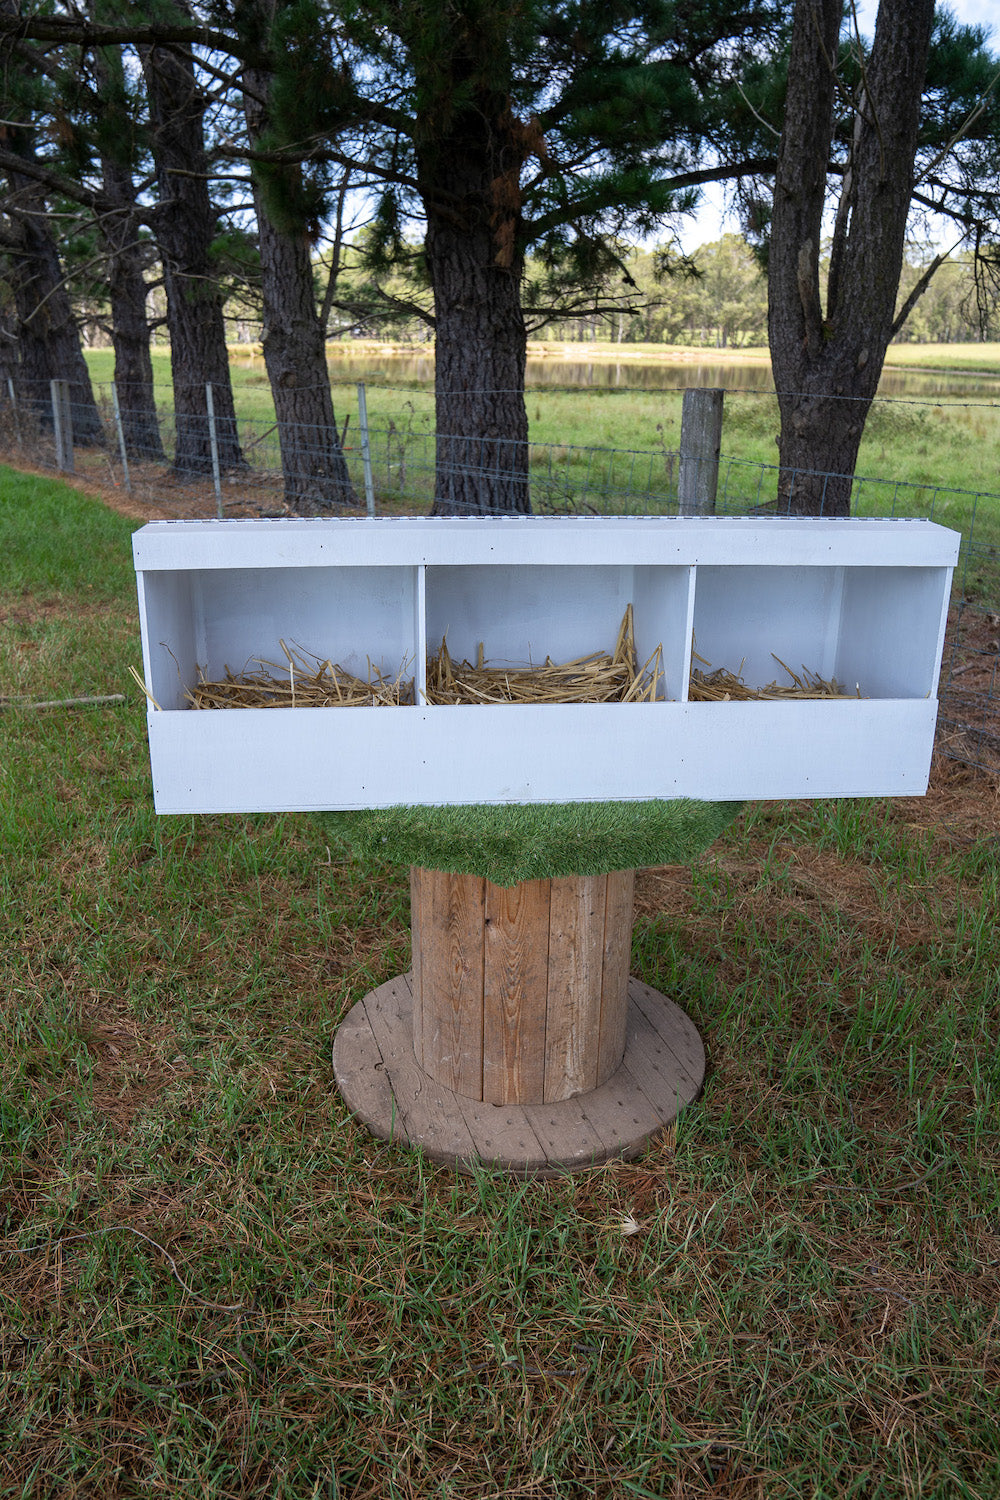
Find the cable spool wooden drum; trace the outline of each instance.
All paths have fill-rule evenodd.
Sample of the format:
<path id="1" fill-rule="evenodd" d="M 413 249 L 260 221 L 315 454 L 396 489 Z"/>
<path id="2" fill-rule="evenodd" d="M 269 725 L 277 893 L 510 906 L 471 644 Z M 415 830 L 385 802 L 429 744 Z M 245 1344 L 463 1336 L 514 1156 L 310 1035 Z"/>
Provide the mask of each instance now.
<path id="1" fill-rule="evenodd" d="M 617 1072 L 625 1053 L 635 871 L 530 881 L 508 888 L 494 885 L 482 877 L 411 868 L 411 919 L 413 946 L 413 1043 L 416 1060 L 427 1075 L 463 1097 L 498 1105 L 555 1103 L 597 1089 Z"/>
<path id="2" fill-rule="evenodd" d="M 468 1172 L 481 1165 L 524 1176 L 560 1173 L 635 1155 L 699 1093 L 706 1068 L 703 1045 L 694 1024 L 678 1005 L 629 974 L 635 871 L 529 881 L 505 888 L 482 877 L 411 867 L 412 971 L 380 985 L 355 1005 L 338 1029 L 333 1051 L 334 1072 L 343 1097 L 356 1117 L 381 1139 L 420 1147 L 431 1159 Z"/>

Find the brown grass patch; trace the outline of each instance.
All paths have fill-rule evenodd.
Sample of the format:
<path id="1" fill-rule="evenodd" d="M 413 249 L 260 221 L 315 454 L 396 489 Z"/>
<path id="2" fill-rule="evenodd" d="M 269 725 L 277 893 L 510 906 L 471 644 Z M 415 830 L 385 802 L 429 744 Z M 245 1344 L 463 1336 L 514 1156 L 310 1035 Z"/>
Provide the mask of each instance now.
<path id="1" fill-rule="evenodd" d="M 950 611 L 940 695 L 938 744 L 941 751 L 959 761 L 981 766 L 995 774 L 1000 772 L 1000 614 L 972 605 L 961 604 Z"/>
<path id="2" fill-rule="evenodd" d="M 91 1057 L 91 1083 L 93 1108 L 96 1115 L 120 1132 L 127 1132 L 141 1113 L 155 1104 L 165 1090 L 191 1077 L 192 1071 L 184 1055 L 179 1052 L 179 1040 L 172 1026 L 137 1019 L 123 1002 L 116 1005 L 103 998 L 95 998 L 81 1004 L 80 1034 Z"/>

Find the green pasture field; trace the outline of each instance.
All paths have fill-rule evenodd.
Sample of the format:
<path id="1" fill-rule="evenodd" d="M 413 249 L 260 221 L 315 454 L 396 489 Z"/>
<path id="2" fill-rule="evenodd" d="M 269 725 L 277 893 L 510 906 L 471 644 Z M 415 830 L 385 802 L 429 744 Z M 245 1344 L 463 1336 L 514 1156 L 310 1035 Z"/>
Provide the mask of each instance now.
<path id="1" fill-rule="evenodd" d="M 955 401 L 876 402 L 866 429 L 857 473 L 885 482 L 993 493 L 1000 488 L 1000 403 Z M 725 357 L 725 364 L 759 369 L 768 364 L 766 351 L 687 351 L 687 358 L 664 345 L 629 361 L 663 368 L 663 391 L 601 386 L 568 388 L 528 387 L 527 400 L 531 440 L 542 445 L 667 452 L 677 450 L 682 396 L 676 371 L 695 355 Z M 411 353 L 385 354 L 372 344 L 330 346 L 329 363 L 338 419 L 350 412 L 356 425 L 356 377 L 342 374 L 347 361 L 364 363 L 370 421 L 374 426 L 411 421 L 416 429 L 433 427 L 433 394 L 427 383 L 410 380 L 402 373 Z M 723 457 L 770 466 L 776 463 L 777 404 L 765 393 L 731 391 L 727 396 L 723 440 Z M 902 346 L 891 349 L 889 363 L 892 367 L 992 371 L 1000 377 L 1000 345 Z M 263 360 L 255 346 L 232 346 L 231 367 L 239 413 L 254 422 L 273 422 L 273 408 Z M 113 375 L 111 350 L 93 350 L 87 355 L 95 380 L 107 384 Z M 169 402 L 169 353 L 161 347 L 152 351 L 157 384 Z M 575 346 L 596 360 L 614 358 L 612 346 Z"/>
<path id="2" fill-rule="evenodd" d="M 887 366 L 995 373 L 1000 369 L 1000 343 L 983 341 L 975 343 L 926 344 L 914 343 L 895 344 L 890 347 L 886 362 Z"/>
<path id="3" fill-rule="evenodd" d="M 675 498 L 682 401 L 678 371 L 693 362 L 724 355 L 726 365 L 759 371 L 769 362 L 766 351 L 679 350 L 665 346 L 625 346 L 627 363 L 662 369 L 662 391 L 606 386 L 530 386 L 527 395 L 535 502 L 553 510 L 658 509 Z M 857 514 L 927 515 L 974 538 L 978 569 L 991 577 L 987 591 L 993 596 L 1000 534 L 1000 403 L 988 394 L 969 396 L 964 386 L 962 395 L 877 401 L 868 419 L 857 470 L 865 482 L 854 492 Z M 388 513 L 428 507 L 433 493 L 433 392 L 427 381 L 410 378 L 414 350 L 391 352 L 374 343 L 330 345 L 329 361 L 337 422 L 347 421 L 348 456 L 360 494 L 362 490 L 356 383 L 362 375 L 366 384 L 378 510 Z M 759 391 L 730 389 L 726 396 L 719 506 L 736 511 L 775 498 L 778 413 L 775 397 Z M 244 426 L 244 440 L 273 443 L 252 448 L 253 461 L 278 465 L 270 390 L 258 347 L 233 345 L 231 364 L 237 408 Z M 890 350 L 890 367 L 1000 373 L 1000 345 L 903 346 Z M 621 345 L 532 346 L 534 353 L 547 349 L 547 366 L 557 370 L 560 355 L 607 360 L 621 353 Z M 169 354 L 162 346 L 152 351 L 157 382 L 165 405 L 170 406 Z M 96 382 L 109 383 L 114 369 L 111 350 L 95 350 L 87 355 Z"/>
<path id="4" fill-rule="evenodd" d="M 339 1020 L 364 993 L 409 966 L 407 871 L 379 862 L 358 863 L 308 816 L 155 817 L 152 809 L 141 693 L 128 674 L 140 658 L 127 520 L 70 488 L 3 468 L 0 472 L 0 1026 L 0 1494 L 25 1500 L 267 1496 L 291 1500 L 481 1500 L 485 1497 L 993 1500 L 1000 1491 L 1000 937 L 996 923 L 1000 814 L 995 783 L 941 769 L 927 799 L 751 805 L 698 864 L 640 873 L 632 971 L 685 1006 L 705 1038 L 710 1066 L 703 1096 L 636 1161 L 542 1183 L 456 1175 L 372 1139 L 348 1116 L 333 1084 L 330 1049 Z M 119 693 L 126 701 L 83 710 L 33 710 L 36 700 Z"/>

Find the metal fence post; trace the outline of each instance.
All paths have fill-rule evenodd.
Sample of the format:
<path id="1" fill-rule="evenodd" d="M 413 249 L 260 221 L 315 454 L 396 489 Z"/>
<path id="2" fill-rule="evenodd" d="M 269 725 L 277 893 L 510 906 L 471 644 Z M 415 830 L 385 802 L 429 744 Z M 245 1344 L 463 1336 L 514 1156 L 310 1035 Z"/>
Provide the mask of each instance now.
<path id="1" fill-rule="evenodd" d="M 373 478 L 369 439 L 369 434 L 366 399 L 366 388 L 364 383 L 358 383 L 357 390 L 362 457 L 363 463 L 367 513 L 369 517 L 375 517 L 375 503 Z"/>
<path id="2" fill-rule="evenodd" d="M 709 513 L 715 511 L 722 427 L 724 390 L 689 388 L 683 393 L 678 484 L 678 514 L 693 515 Z"/>
<path id="3" fill-rule="evenodd" d="M 52 379 L 50 385 L 56 463 L 61 472 L 74 473 L 72 417 L 68 383 L 63 380 Z"/>
<path id="4" fill-rule="evenodd" d="M 217 506 L 217 519 L 223 519 L 223 508 L 221 486 L 221 479 L 215 418 L 213 390 L 211 383 L 206 383 L 205 391 L 214 484 Z"/>
<path id="5" fill-rule="evenodd" d="M 131 483 L 125 439 L 116 382 L 112 381 L 111 386 L 111 392 L 114 417 L 118 439 L 123 475 L 123 479 L 126 490 L 131 494 Z"/>
<path id="6" fill-rule="evenodd" d="M 12 411 L 15 439 L 16 443 L 20 447 L 22 443 L 22 437 L 20 421 L 20 416 L 13 377 L 7 376 L 7 390 Z"/>

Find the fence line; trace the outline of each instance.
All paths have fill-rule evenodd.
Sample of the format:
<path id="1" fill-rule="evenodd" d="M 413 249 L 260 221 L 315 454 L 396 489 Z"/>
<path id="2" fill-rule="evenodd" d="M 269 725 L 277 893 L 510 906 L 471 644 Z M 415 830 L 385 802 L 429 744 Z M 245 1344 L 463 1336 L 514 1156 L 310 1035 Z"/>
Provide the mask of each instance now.
<path id="1" fill-rule="evenodd" d="M 284 438 L 296 457 L 291 464 L 273 416 L 239 418 L 239 434 L 223 433 L 232 463 L 223 466 L 209 392 L 204 418 L 185 417 L 183 469 L 177 468 L 177 423 L 169 406 L 157 409 L 155 429 L 137 420 L 122 389 L 95 388 L 96 406 L 65 383 L 32 401 L 16 400 L 12 381 L 0 393 L 0 447 L 12 462 L 27 461 L 128 490 L 139 503 L 214 499 L 215 514 L 350 513 L 355 506 L 373 514 L 427 513 L 437 488 L 472 481 L 484 490 L 514 477 L 536 512 L 553 515 L 674 515 L 709 509 L 728 515 L 773 515 L 787 512 L 794 503 L 795 475 L 789 492 L 779 467 L 719 453 L 718 426 L 699 431 L 697 443 L 671 449 L 664 440 L 649 449 L 492 441 L 487 463 L 479 439 L 435 432 L 430 410 L 419 413 L 410 402 L 393 416 L 370 420 L 363 385 L 358 386 L 357 442 L 339 440 L 350 488 L 333 484 L 326 468 L 331 438 L 328 429 L 284 426 Z M 967 765 L 1000 772 L 1000 495 L 855 476 L 851 493 L 853 514 L 887 518 L 922 515 L 963 533 L 940 695 L 939 744 L 944 754 Z"/>

